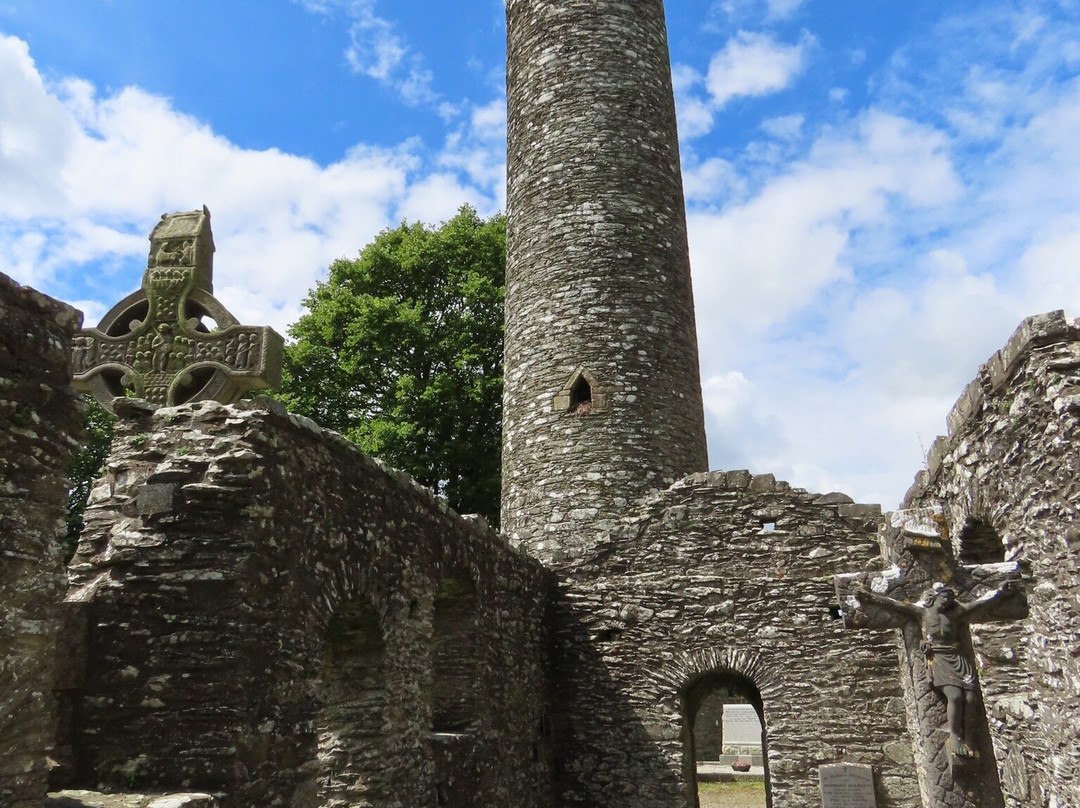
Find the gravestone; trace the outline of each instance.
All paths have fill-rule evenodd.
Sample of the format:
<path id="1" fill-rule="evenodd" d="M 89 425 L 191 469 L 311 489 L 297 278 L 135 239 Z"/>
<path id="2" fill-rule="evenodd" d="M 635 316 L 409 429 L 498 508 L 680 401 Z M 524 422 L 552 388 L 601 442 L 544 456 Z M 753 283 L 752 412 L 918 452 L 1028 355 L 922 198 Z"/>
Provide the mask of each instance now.
<path id="1" fill-rule="evenodd" d="M 819 766 L 819 783 L 823 808 L 876 808 L 873 771 L 872 766 L 860 764 L 831 764 Z"/>
<path id="2" fill-rule="evenodd" d="M 901 673 L 910 715 L 915 715 L 915 754 L 925 804 L 947 808 L 1003 808 L 1004 804 L 988 726 L 979 687 L 969 629 L 970 623 L 1021 619 L 1027 614 L 1027 603 L 1020 588 L 1021 570 L 1018 563 L 960 565 L 952 554 L 945 520 L 939 508 L 922 508 L 892 512 L 882 528 L 881 544 L 886 570 L 836 576 L 836 591 L 848 628 L 900 628 L 903 642 Z"/>
<path id="3" fill-rule="evenodd" d="M 756 710 L 751 704 L 724 704 L 722 719 L 722 747 L 724 755 L 761 755 L 762 727 Z"/>
<path id="4" fill-rule="evenodd" d="M 208 209 L 164 215 L 150 236 L 151 247 L 141 289 L 123 299 L 107 313 L 97 328 L 82 329 L 72 341 L 73 387 L 93 394 L 103 406 L 111 409 L 113 398 L 131 396 L 148 401 L 154 408 L 204 400 L 232 403 L 249 390 L 278 387 L 281 375 L 283 339 L 269 327 L 242 326 L 212 295 L 212 269 L 214 246 Z"/>

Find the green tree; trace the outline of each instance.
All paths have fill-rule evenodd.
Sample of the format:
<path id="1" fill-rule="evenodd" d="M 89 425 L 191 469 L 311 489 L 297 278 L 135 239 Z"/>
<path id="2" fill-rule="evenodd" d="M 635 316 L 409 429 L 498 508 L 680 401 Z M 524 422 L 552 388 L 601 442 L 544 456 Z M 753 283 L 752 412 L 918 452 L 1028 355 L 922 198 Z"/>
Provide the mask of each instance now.
<path id="1" fill-rule="evenodd" d="M 90 491 L 101 470 L 110 451 L 115 417 L 101 406 L 92 396 L 86 395 L 85 399 L 89 405 L 84 418 L 86 433 L 84 445 L 73 461 L 70 473 L 72 487 L 69 491 L 67 509 L 67 558 L 74 554 L 79 535 L 84 527 L 84 513 Z"/>
<path id="2" fill-rule="evenodd" d="M 484 221 L 467 205 L 437 229 L 410 223 L 383 232 L 353 260 L 338 259 L 330 268 L 328 281 L 317 284 L 304 301 L 307 312 L 289 330 L 294 342 L 287 347 L 281 397 L 292 411 L 301 413 L 355 441 L 365 451 L 404 471 L 444 496 L 459 513 L 481 513 L 497 524 L 500 484 L 503 317 L 506 222 L 502 215 Z"/>

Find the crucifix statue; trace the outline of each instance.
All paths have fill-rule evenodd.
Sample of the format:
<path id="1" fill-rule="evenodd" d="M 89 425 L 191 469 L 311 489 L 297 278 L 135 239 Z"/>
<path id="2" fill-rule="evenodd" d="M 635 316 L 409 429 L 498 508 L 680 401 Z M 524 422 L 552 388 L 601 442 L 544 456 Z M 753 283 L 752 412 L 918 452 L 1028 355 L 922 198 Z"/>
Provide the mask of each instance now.
<path id="1" fill-rule="evenodd" d="M 885 570 L 836 576 L 836 587 L 847 625 L 854 628 L 900 628 L 903 645 L 901 678 L 916 719 L 916 759 L 926 804 L 965 808 L 1002 808 L 1004 804 L 985 712 L 983 708 L 969 626 L 977 622 L 1023 619 L 1028 611 L 1020 583 L 1022 570 L 1016 562 L 965 565 L 958 562 L 952 552 L 944 517 L 939 509 L 922 508 L 890 513 L 880 535 Z"/>
<path id="2" fill-rule="evenodd" d="M 923 639 L 920 648 L 931 670 L 933 686 L 946 697 L 949 733 L 948 750 L 951 756 L 969 758 L 977 755 L 974 746 L 966 740 L 966 712 L 975 708 L 976 673 L 973 664 L 960 646 L 960 631 L 986 613 L 991 605 L 1017 592 L 1019 587 L 1014 580 L 1006 580 L 1001 586 L 968 603 L 959 603 L 953 589 L 944 585 L 928 590 L 922 602 L 913 603 L 878 594 L 861 582 L 854 587 L 854 595 L 861 602 L 873 604 L 902 616 L 919 622 Z"/>
<path id="3" fill-rule="evenodd" d="M 93 394 L 103 406 L 110 409 L 113 398 L 133 395 L 159 407 L 210 399 L 230 404 L 248 390 L 276 387 L 280 383 L 283 339 L 269 327 L 242 326 L 212 295 L 212 269 L 214 246 L 208 209 L 199 211 L 165 214 L 150 235 L 151 249 L 141 289 L 123 299 L 107 313 L 97 328 L 83 329 L 73 338 L 73 386 Z"/>

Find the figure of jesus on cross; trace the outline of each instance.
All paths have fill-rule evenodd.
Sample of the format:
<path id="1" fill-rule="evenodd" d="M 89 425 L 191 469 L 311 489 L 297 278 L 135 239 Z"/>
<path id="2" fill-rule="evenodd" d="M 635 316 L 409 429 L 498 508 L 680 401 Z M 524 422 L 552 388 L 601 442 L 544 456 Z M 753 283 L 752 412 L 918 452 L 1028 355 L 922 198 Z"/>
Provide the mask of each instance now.
<path id="1" fill-rule="evenodd" d="M 911 603 L 875 593 L 860 581 L 854 588 L 854 595 L 861 602 L 868 602 L 907 618 L 919 621 L 923 639 L 921 647 L 932 673 L 932 683 L 946 698 L 950 739 L 948 743 L 949 752 L 958 757 L 971 757 L 976 754 L 967 738 L 965 723 L 966 711 L 975 704 L 976 680 L 974 666 L 960 648 L 960 629 L 979 619 L 993 604 L 1018 591 L 1015 581 L 1007 580 L 1001 586 L 968 603 L 959 603 L 953 589 L 939 584 L 930 589 L 920 603 Z"/>
<path id="2" fill-rule="evenodd" d="M 991 735 L 982 700 L 970 630 L 972 625 L 1025 619 L 1027 613 L 1022 564 L 1016 560 L 977 564 L 963 564 L 954 552 L 942 506 L 925 506 L 886 513 L 879 528 L 880 561 L 860 572 L 836 574 L 836 590 L 846 628 L 857 630 L 900 629 L 900 682 L 911 710 L 913 750 L 926 805 L 954 808 L 1005 808 Z"/>

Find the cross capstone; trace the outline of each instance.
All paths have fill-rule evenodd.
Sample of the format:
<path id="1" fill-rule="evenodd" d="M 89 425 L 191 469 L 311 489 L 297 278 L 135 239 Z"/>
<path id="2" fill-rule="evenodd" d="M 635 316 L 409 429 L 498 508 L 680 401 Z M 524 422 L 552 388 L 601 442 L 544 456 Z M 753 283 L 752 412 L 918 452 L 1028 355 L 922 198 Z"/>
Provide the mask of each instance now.
<path id="1" fill-rule="evenodd" d="M 212 296 L 212 266 L 214 246 L 208 209 L 164 215 L 150 236 L 151 247 L 141 289 L 124 298 L 106 314 L 97 328 L 82 329 L 73 340 L 73 386 L 94 395 L 103 406 L 111 409 L 112 399 L 130 395 L 147 400 L 154 408 L 204 400 L 232 403 L 249 390 L 278 387 L 281 378 L 283 338 L 268 327 L 243 326 Z"/>

